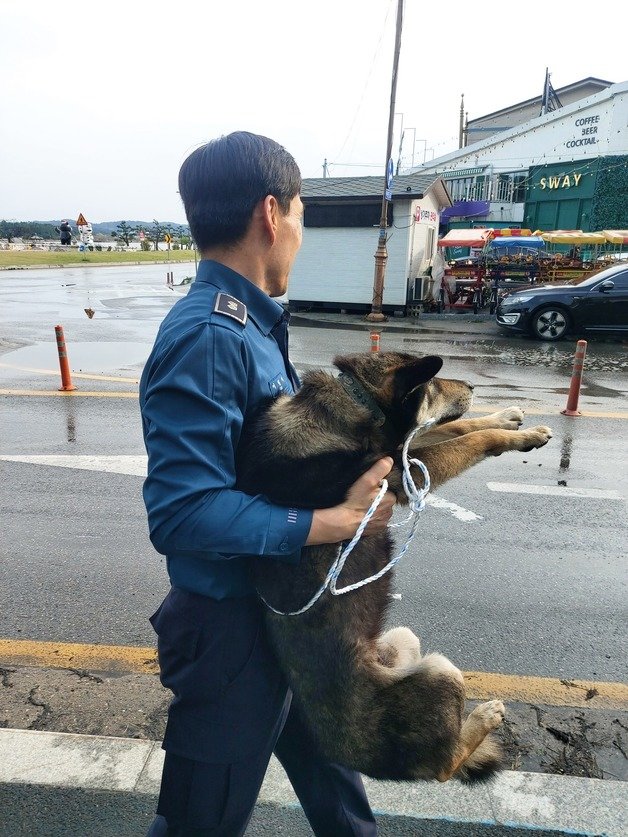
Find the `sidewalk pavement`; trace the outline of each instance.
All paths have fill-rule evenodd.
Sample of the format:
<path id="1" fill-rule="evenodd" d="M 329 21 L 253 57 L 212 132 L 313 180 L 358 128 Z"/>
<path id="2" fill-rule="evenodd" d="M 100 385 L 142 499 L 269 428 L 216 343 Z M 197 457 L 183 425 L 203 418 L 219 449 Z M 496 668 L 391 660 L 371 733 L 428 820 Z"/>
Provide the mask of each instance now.
<path id="1" fill-rule="evenodd" d="M 464 309 L 460 311 L 428 314 L 422 313 L 417 316 L 398 317 L 390 315 L 385 322 L 377 323 L 367 321 L 364 314 L 331 312 L 327 311 L 299 311 L 291 314 L 291 325 L 330 328 L 344 328 L 360 330 L 368 332 L 375 331 L 380 333 L 409 331 L 415 333 L 432 333 L 458 335 L 463 334 L 492 336 L 504 336 L 504 333 L 497 324 L 494 316 L 485 311 L 476 314 Z"/>
<path id="2" fill-rule="evenodd" d="M 28 730 L 0 729 L 0 837 L 142 837 L 152 819 L 158 792 L 163 755 L 159 742 Z M 628 784 L 622 782 L 522 772 L 506 771 L 491 783 L 467 787 L 454 780 L 443 785 L 435 782 L 400 783 L 365 780 L 369 798 L 376 813 L 381 837 L 409 837 L 416 834 L 443 837 L 552 837 L 556 835 L 585 835 L 589 837 L 625 837 L 628 833 Z M 312 834 L 281 766 L 272 760 L 247 835 L 283 835 L 287 837 L 305 837 Z"/>

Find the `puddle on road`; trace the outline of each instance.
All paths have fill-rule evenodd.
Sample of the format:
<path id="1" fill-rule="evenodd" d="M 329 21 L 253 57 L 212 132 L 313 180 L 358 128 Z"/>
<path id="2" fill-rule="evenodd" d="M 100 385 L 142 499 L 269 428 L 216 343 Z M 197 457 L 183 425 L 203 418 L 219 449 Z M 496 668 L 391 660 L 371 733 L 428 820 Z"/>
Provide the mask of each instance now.
<path id="1" fill-rule="evenodd" d="M 534 344 L 506 344 L 493 340 L 467 340 L 445 339 L 437 341 L 444 346 L 450 346 L 456 351 L 447 357 L 459 360 L 482 362 L 488 359 L 506 365 L 524 367 L 535 366 L 564 371 L 572 368 L 576 344 L 566 343 L 558 345 Z M 585 372 L 599 372 L 608 373 L 628 371 L 628 350 L 621 344 L 589 344 L 585 362 Z M 404 338 L 402 342 L 415 344 L 426 342 L 415 338 Z"/>
<path id="2" fill-rule="evenodd" d="M 100 374 L 122 371 L 145 362 L 152 348 L 152 343 L 136 342 L 74 342 L 67 345 L 68 358 L 72 372 Z M 2 356 L 2 362 L 7 364 L 9 368 L 3 368 L 3 376 L 20 374 L 20 369 L 10 369 L 11 366 L 24 368 L 53 369 L 58 368 L 58 355 L 55 343 L 27 346 L 7 353 Z"/>

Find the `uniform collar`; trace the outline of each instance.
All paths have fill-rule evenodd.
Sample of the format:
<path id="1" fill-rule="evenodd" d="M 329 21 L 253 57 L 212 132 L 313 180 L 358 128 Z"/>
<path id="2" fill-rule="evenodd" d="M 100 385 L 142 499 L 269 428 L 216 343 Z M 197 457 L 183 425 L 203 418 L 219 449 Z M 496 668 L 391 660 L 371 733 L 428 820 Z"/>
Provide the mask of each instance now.
<path id="1" fill-rule="evenodd" d="M 200 290 L 201 285 L 212 285 L 236 298 L 246 306 L 248 315 L 256 324 L 262 333 L 267 336 L 281 318 L 289 319 L 282 306 L 250 281 L 230 268 L 216 261 L 205 259 L 199 262 L 195 281 L 190 288 L 191 293 L 194 289 L 194 284 L 201 283 L 197 286 Z"/>

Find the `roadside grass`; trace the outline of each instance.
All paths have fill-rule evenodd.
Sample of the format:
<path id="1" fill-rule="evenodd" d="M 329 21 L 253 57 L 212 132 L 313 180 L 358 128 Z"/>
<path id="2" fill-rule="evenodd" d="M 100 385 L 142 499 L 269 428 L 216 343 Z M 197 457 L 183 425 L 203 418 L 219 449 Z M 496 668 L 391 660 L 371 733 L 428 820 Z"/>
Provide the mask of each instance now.
<path id="1" fill-rule="evenodd" d="M 39 267 L 47 266 L 54 267 L 61 267 L 71 265 L 124 264 L 165 263 L 194 262 L 194 250 L 149 251 L 127 251 L 123 252 L 89 251 L 80 252 L 73 250 L 69 252 L 28 250 L 20 251 L 13 251 L 0 251 L 0 269 Z"/>

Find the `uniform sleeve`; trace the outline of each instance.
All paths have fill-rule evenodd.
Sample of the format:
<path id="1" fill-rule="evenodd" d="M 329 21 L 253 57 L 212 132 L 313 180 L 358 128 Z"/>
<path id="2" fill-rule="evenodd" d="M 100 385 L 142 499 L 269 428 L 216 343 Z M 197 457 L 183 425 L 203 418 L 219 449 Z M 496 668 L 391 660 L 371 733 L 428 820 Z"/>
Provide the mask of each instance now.
<path id="1" fill-rule="evenodd" d="M 153 358 L 144 374 L 141 390 L 142 415 L 148 459 L 148 473 L 143 490 L 151 539 L 158 552 L 193 551 L 213 553 L 215 558 L 228 558 L 237 555 L 264 555 L 299 559 L 299 551 L 307 539 L 312 519 L 312 511 L 276 506 L 260 496 L 251 496 L 235 490 L 235 450 L 239 440 L 247 403 L 247 357 L 241 335 L 228 328 L 206 324 L 177 338 L 176 343 L 160 356 Z"/>

